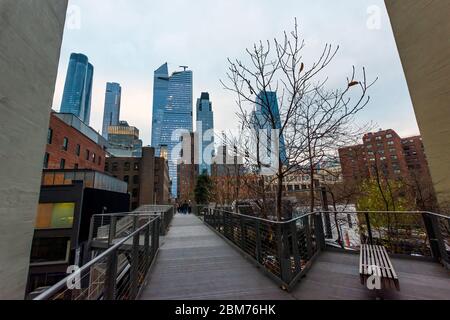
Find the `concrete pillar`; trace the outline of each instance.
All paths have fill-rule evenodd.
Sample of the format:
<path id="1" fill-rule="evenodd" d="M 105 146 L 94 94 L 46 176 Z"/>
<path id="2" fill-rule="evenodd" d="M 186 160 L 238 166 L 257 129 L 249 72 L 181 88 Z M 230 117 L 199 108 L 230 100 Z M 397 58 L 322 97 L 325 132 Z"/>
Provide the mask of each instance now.
<path id="1" fill-rule="evenodd" d="M 0 0 L 0 7 L 0 179 L 0 299 L 23 299 L 27 278 L 31 245 L 40 187 L 40 183 L 49 117 L 54 91 L 68 0 Z"/>
<path id="2" fill-rule="evenodd" d="M 450 43 L 449 39 L 450 31 L 450 1 L 444 0 L 423 0 L 419 1 L 385 0 L 395 38 L 406 77 L 416 116 L 423 140 L 433 182 L 441 209 L 450 213 L 450 91 Z"/>

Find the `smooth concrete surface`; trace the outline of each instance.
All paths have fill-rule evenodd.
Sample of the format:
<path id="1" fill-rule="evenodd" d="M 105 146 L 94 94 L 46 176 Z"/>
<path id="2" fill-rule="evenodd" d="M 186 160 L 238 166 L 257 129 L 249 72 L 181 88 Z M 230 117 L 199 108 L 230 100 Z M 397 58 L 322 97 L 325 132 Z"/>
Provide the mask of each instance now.
<path id="1" fill-rule="evenodd" d="M 42 167 L 51 106 L 53 97 L 68 0 L 0 0 L 0 7 L 0 179 L 0 299 L 24 299 L 29 262 L 30 252 L 39 193 Z"/>
<path id="2" fill-rule="evenodd" d="M 450 63 L 450 0 L 425 0 L 415 1 L 393 0 L 385 0 L 390 19 L 412 100 L 416 116 L 423 140 L 428 161 L 433 181 L 439 202 L 443 211 L 450 213 Z"/>

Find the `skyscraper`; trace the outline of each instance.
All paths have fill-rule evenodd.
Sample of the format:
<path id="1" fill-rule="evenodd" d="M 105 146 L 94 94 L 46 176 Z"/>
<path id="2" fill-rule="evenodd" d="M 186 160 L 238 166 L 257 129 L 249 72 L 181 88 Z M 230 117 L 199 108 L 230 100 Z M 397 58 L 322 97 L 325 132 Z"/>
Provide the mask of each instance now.
<path id="1" fill-rule="evenodd" d="M 152 127 L 152 133 L 151 144 L 155 149 L 155 154 L 159 156 L 160 152 L 160 144 L 161 128 L 165 109 L 168 102 L 168 89 L 169 83 L 168 66 L 166 62 L 154 72 L 153 104 Z"/>
<path id="2" fill-rule="evenodd" d="M 198 150 L 201 161 L 199 164 L 199 170 L 201 174 L 206 170 L 209 175 L 211 175 L 211 168 L 212 158 L 214 155 L 214 149 L 213 147 L 209 153 L 209 146 L 214 143 L 214 137 L 213 132 L 208 132 L 212 135 L 209 135 L 207 131 L 214 129 L 214 121 L 213 117 L 212 104 L 210 100 L 209 93 L 203 92 L 200 97 L 197 101 L 196 108 L 196 112 L 197 130 L 199 134 L 198 141 Z"/>
<path id="3" fill-rule="evenodd" d="M 281 129 L 281 120 L 277 96 L 276 92 L 267 91 L 263 91 L 258 94 L 256 101 L 256 109 L 254 112 L 255 129 L 260 130 L 260 134 L 264 135 L 268 139 L 263 143 L 267 143 L 267 155 L 270 159 L 271 149 L 271 129 Z M 283 163 L 286 164 L 287 162 L 287 157 L 284 136 L 280 134 L 279 139 L 279 154 Z"/>
<path id="4" fill-rule="evenodd" d="M 121 88 L 120 84 L 116 83 L 107 83 L 106 87 L 104 111 L 103 120 L 102 134 L 105 139 L 108 139 L 108 126 L 117 126 L 119 123 L 120 114 L 121 98 Z"/>
<path id="5" fill-rule="evenodd" d="M 88 57 L 82 54 L 72 53 L 70 58 L 63 95 L 60 112 L 63 113 L 71 113 L 77 116 L 84 122 L 89 125 L 91 108 L 92 85 L 93 81 L 94 67 L 88 61 Z"/>
<path id="6" fill-rule="evenodd" d="M 181 131 L 188 132 L 193 132 L 193 97 L 192 88 L 193 76 L 192 71 L 188 70 L 174 72 L 171 76 L 168 76 L 167 63 L 155 71 L 155 87 L 153 101 L 153 116 L 152 145 L 155 149 L 158 157 L 162 146 L 167 151 L 169 163 L 169 174 L 172 181 L 172 196 L 177 196 L 177 163 L 180 157 L 179 155 L 175 156 L 172 155 L 174 148 L 178 145 L 180 141 L 176 139 L 172 139 L 172 135 L 178 131 L 178 135 L 181 136 Z"/>

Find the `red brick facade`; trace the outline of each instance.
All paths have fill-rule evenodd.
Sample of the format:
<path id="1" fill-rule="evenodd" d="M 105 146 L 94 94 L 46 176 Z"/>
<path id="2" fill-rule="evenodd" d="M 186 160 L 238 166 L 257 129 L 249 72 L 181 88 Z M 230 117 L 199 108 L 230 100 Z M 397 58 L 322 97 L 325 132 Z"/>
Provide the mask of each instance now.
<path id="1" fill-rule="evenodd" d="M 69 125 L 52 113 L 50 119 L 49 129 L 48 133 L 46 151 L 44 159 L 44 168 L 49 169 L 62 169 L 63 164 L 65 169 L 92 169 L 97 171 L 104 172 L 105 160 L 105 152 L 102 147 L 93 141 L 76 129 Z M 64 145 L 65 137 L 67 140 L 67 149 Z"/>
<path id="2" fill-rule="evenodd" d="M 364 135 L 363 140 L 363 144 L 339 149 L 339 153 L 343 177 L 347 180 L 360 180 L 374 176 L 376 170 L 383 171 L 386 176 L 392 179 L 404 178 L 408 178 L 411 172 L 417 172 L 418 169 L 421 174 L 429 175 L 428 169 L 428 165 L 421 138 L 417 136 L 403 139 L 392 129 Z"/>

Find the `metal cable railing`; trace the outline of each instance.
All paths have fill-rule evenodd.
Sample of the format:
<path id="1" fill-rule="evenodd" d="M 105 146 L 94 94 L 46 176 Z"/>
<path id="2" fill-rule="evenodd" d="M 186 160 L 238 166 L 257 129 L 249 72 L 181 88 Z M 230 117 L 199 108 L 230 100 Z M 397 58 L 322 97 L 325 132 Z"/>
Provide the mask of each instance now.
<path id="1" fill-rule="evenodd" d="M 79 269 L 75 269 L 73 273 L 50 288 L 33 300 L 132 300 L 139 296 L 141 290 L 145 285 L 146 278 L 151 265 L 157 254 L 159 248 L 160 216 L 146 217 L 146 221 L 139 225 L 141 221 L 138 216 L 133 215 L 133 231 L 108 247 L 101 253 Z M 114 214 L 110 219 L 114 219 Z"/>
<path id="2" fill-rule="evenodd" d="M 272 278 L 285 288 L 290 289 L 307 269 L 318 252 L 320 245 L 317 240 L 324 238 L 316 232 L 322 232 L 322 227 L 317 228 L 316 224 L 321 224 L 321 215 L 313 213 L 305 215 L 289 221 L 280 222 L 254 217 L 217 209 L 210 209 L 204 212 L 204 221 L 216 231 L 231 242 L 241 250 L 257 264 Z"/>
<path id="3" fill-rule="evenodd" d="M 450 267 L 450 217 L 430 212 L 365 212 L 345 211 L 341 212 L 323 211 L 308 213 L 287 221 L 274 221 L 218 209 L 208 209 L 204 211 L 204 222 L 237 247 L 266 273 L 285 288 L 289 290 L 307 271 L 319 251 L 332 247 L 349 251 L 358 251 L 361 244 L 371 243 L 385 246 L 390 254 L 432 258 Z"/>
<path id="4" fill-rule="evenodd" d="M 169 230 L 172 221 L 175 213 L 175 207 L 172 205 L 143 205 L 135 210 L 133 213 L 142 214 L 148 214 L 159 215 L 161 219 L 161 235 L 166 235 Z"/>

